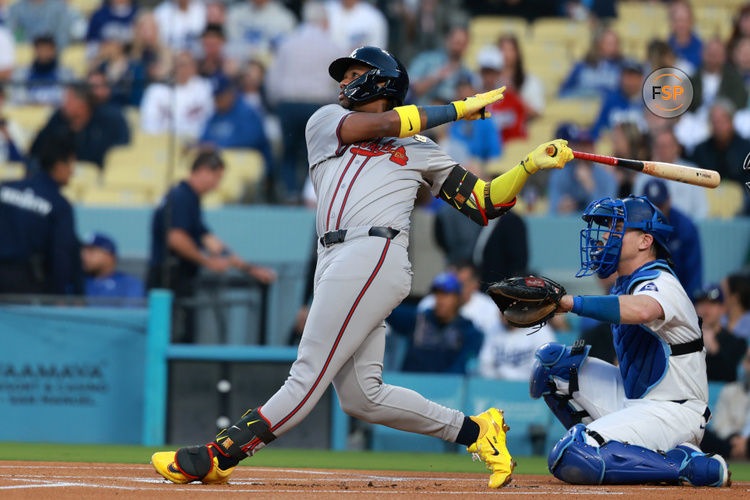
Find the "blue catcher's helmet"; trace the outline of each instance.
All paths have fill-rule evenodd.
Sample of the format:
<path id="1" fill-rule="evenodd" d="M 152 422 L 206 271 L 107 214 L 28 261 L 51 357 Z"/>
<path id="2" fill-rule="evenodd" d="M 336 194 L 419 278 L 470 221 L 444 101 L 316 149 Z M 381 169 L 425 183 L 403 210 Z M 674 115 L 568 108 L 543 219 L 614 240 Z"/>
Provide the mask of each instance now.
<path id="1" fill-rule="evenodd" d="M 667 243 L 673 228 L 667 221 L 663 213 L 644 196 L 638 197 L 631 196 L 623 199 L 604 198 L 590 203 L 581 216 L 588 226 L 580 232 L 580 245 L 581 267 L 575 277 L 587 276 L 595 273 L 601 278 L 606 278 L 616 271 L 621 251 L 622 239 L 627 229 L 637 229 L 652 235 L 656 243 L 668 255 Z M 604 234 L 608 234 L 605 242 Z"/>
<path id="2" fill-rule="evenodd" d="M 409 88 L 409 79 L 406 69 L 400 61 L 388 51 L 377 47 L 369 46 L 364 46 L 354 50 L 348 57 L 344 57 L 334 60 L 329 67 L 329 73 L 337 82 L 341 82 L 347 69 L 354 63 L 360 63 L 371 67 L 371 70 L 350 82 L 343 90 L 345 96 L 351 101 L 357 103 L 363 103 L 381 97 L 387 97 L 393 99 L 396 105 L 402 105 Z"/>

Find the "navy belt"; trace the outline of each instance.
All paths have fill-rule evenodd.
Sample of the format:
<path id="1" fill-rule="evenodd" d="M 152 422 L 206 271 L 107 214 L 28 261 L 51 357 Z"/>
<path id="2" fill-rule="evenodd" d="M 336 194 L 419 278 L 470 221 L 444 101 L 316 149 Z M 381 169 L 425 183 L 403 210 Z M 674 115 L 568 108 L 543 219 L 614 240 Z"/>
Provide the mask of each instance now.
<path id="1" fill-rule="evenodd" d="M 345 229 L 339 229 L 341 230 L 331 231 L 326 233 L 318 239 L 322 246 L 328 247 L 332 245 L 344 242 L 346 238 L 347 230 Z M 400 230 L 388 227 L 374 226 L 369 229 L 368 234 L 370 236 L 380 237 L 388 239 L 392 239 L 399 234 Z"/>
<path id="2" fill-rule="evenodd" d="M 706 423 L 708 423 L 711 418 L 711 412 L 710 410 L 707 406 L 704 412 L 703 411 L 703 416 Z M 673 400 L 671 401 L 679 404 L 683 404 L 688 400 L 684 399 L 682 400 Z"/>

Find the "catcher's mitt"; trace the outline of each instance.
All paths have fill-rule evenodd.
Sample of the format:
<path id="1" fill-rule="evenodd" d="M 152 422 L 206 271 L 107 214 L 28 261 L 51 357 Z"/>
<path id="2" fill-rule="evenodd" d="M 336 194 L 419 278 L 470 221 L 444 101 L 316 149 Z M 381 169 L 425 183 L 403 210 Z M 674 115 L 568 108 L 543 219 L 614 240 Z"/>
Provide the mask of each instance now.
<path id="1" fill-rule="evenodd" d="M 488 293 L 497 305 L 508 323 L 517 327 L 525 327 L 542 326 L 554 315 L 560 300 L 566 292 L 563 286 L 545 277 L 528 276 L 508 278 L 493 284 L 488 288 Z"/>

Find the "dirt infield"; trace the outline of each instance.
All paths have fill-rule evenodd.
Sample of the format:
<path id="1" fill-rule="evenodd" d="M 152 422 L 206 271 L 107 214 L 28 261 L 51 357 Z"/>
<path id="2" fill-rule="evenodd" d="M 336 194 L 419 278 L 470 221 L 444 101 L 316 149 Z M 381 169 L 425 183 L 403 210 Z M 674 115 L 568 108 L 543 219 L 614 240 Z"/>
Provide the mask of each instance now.
<path id="1" fill-rule="evenodd" d="M 717 489 L 657 486 L 607 487 L 572 486 L 564 484 L 549 476 L 517 475 L 509 485 L 499 491 L 486 488 L 487 475 L 438 473 L 266 468 L 240 467 L 234 472 L 230 485 L 208 486 L 199 484 L 175 485 L 161 480 L 149 465 L 101 464 L 41 462 L 0 462 L 0 496 L 4 499 L 50 499 L 58 500 L 79 499 L 157 499 L 230 498 L 277 499 L 281 498 L 312 499 L 330 498 L 335 495 L 353 494 L 357 497 L 433 497 L 454 498 L 461 496 L 498 495 L 523 498 L 562 495 L 572 498 L 598 498 L 612 494 L 620 498 L 639 498 L 656 495 L 662 500 L 691 497 L 729 499 L 750 497 L 750 482 L 736 483 L 730 488 Z"/>

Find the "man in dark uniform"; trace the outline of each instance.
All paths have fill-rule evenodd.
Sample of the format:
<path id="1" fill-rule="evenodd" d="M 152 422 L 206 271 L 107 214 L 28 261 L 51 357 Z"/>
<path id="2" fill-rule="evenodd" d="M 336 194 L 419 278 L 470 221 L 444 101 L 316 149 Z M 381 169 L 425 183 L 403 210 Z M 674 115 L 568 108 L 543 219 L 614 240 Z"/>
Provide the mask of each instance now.
<path id="1" fill-rule="evenodd" d="M 77 294 L 82 291 L 82 278 L 79 243 L 75 234 L 73 209 L 59 190 L 68 183 L 72 175 L 75 161 L 75 144 L 71 137 L 61 136 L 50 139 L 41 151 L 40 160 L 41 171 L 29 179 L 6 183 L 0 186 L 0 285 L 0 293 Z"/>
<path id="2" fill-rule="evenodd" d="M 224 164 L 219 154 L 213 151 L 203 151 L 195 158 L 189 177 L 170 189 L 155 211 L 152 221 L 152 234 L 151 255 L 148 279 L 149 288 L 160 287 L 172 289 L 176 298 L 193 297 L 195 280 L 201 266 L 220 274 L 235 267 L 267 285 L 275 279 L 275 273 L 270 269 L 249 264 L 233 253 L 221 240 L 211 233 L 204 223 L 200 201 L 201 197 L 218 186 L 224 173 Z M 192 315 L 187 314 L 184 320 L 184 342 L 193 342 Z"/>

